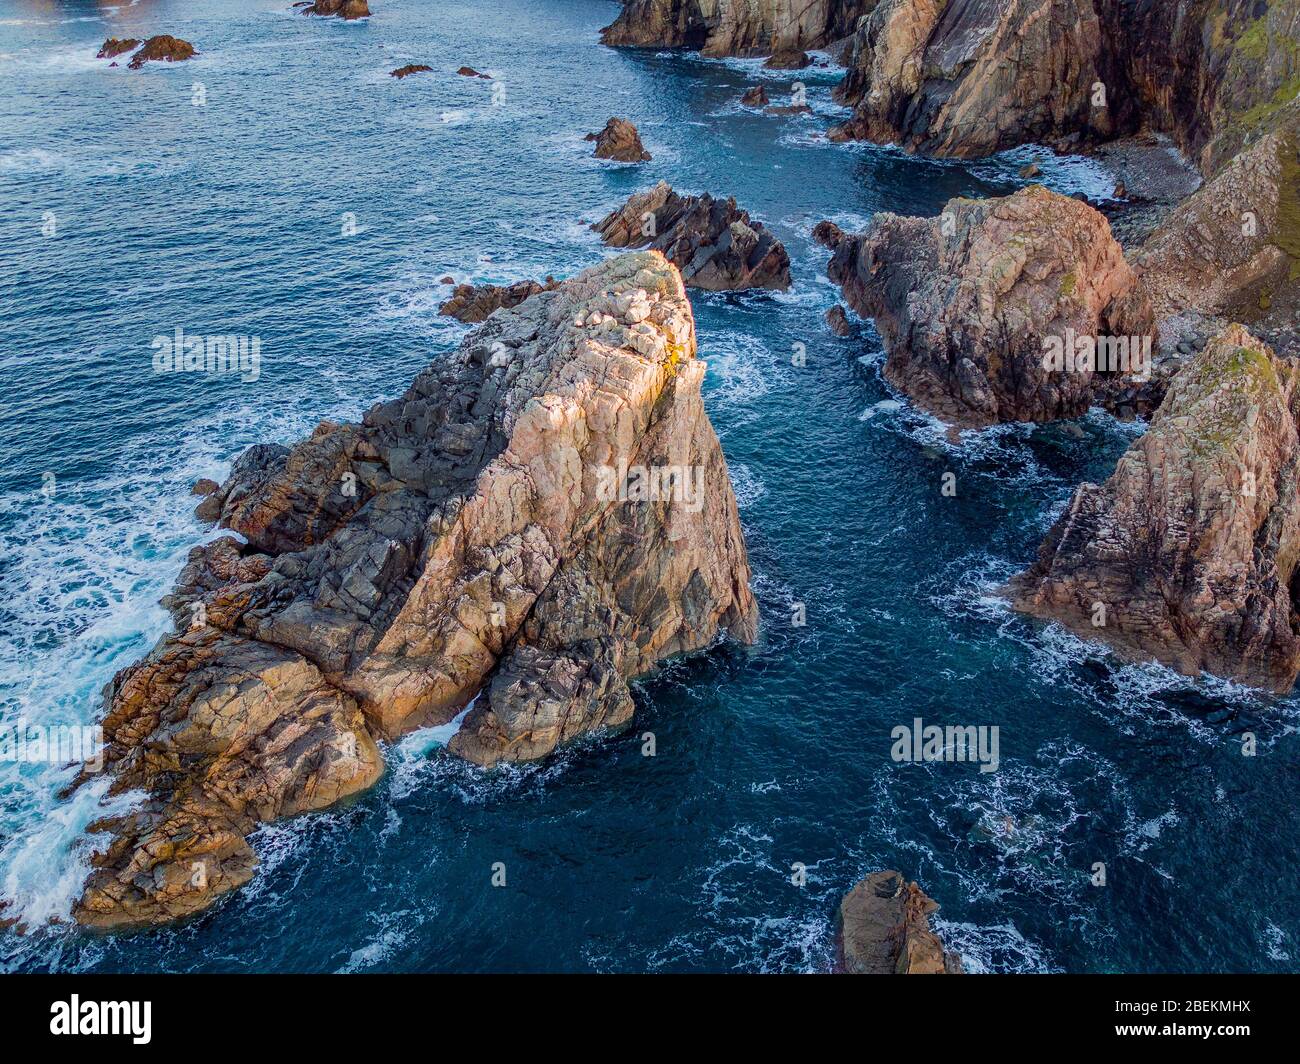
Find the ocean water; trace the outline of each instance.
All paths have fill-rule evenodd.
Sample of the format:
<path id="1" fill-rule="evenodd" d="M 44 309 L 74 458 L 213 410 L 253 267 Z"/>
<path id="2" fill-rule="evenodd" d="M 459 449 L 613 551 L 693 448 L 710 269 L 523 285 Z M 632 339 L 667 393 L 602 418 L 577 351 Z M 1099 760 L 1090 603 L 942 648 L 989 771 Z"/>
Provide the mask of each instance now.
<path id="1" fill-rule="evenodd" d="M 193 479 L 221 476 L 247 444 L 298 439 L 323 418 L 354 418 L 454 345 L 465 327 L 436 315 L 445 277 L 496 282 L 572 273 L 608 254 L 584 225 L 661 177 L 680 190 L 732 195 L 787 242 L 796 282 L 789 294 L 694 295 L 708 408 L 731 465 L 764 618 L 760 644 L 680 660 L 637 688 L 638 719 L 628 733 L 586 741 L 540 764 L 484 773 L 442 753 L 449 728 L 417 733 L 386 749 L 390 771 L 371 792 L 341 809 L 263 828 L 253 839 L 263 866 L 253 884 L 184 926 L 120 936 L 88 935 L 65 922 L 87 865 L 82 827 L 103 812 L 102 785 L 59 800 L 71 767 L 0 764 L 0 895 L 28 932 L 0 931 L 2 971 L 822 971 L 831 963 L 835 903 L 864 873 L 894 866 L 943 904 L 937 927 L 975 971 L 1282 971 L 1300 961 L 1297 702 L 1116 661 L 1102 650 L 1008 613 L 996 587 L 1023 565 L 1079 480 L 1103 478 L 1139 428 L 1094 413 L 1071 426 L 1005 427 L 952 440 L 880 380 L 881 344 L 867 322 L 853 339 L 832 337 L 821 318 L 837 297 L 809 231 L 823 217 L 853 228 L 878 210 L 933 214 L 949 196 L 1007 193 L 1030 156 L 1053 188 L 1102 196 L 1113 182 L 1095 163 L 1027 149 L 975 163 L 925 162 L 887 148 L 827 144 L 836 71 L 765 73 L 758 62 L 603 49 L 596 33 L 618 10 L 609 0 L 372 0 L 373 19 L 354 24 L 304 18 L 277 0 L 140 0 L 124 3 L 0 1 L 0 723 L 93 723 L 110 675 L 145 652 L 168 623 L 157 602 L 206 531 L 191 515 Z M 260 337 L 259 377 L 153 373 L 151 339 L 176 330 Z M 893 762 L 890 730 L 919 716 L 927 723 L 999 726 L 1001 767 Z M 199 58 L 132 71 L 92 58 L 102 39 L 160 32 L 192 40 Z M 636 121 L 655 160 L 639 169 L 594 161 L 582 137 L 614 113 Z M 778 103 L 796 76 L 807 82 L 812 117 L 770 117 L 740 108 L 739 93 L 760 78 Z M 398 82 L 387 71 L 411 61 L 435 69 Z M 455 76 L 462 63 L 492 73 L 495 82 Z M 656 734 L 657 757 L 641 756 L 643 732 Z M 491 886 L 493 863 L 505 862 L 507 886 Z M 1258 736 L 1257 756 L 1242 756 L 1244 732 Z"/>

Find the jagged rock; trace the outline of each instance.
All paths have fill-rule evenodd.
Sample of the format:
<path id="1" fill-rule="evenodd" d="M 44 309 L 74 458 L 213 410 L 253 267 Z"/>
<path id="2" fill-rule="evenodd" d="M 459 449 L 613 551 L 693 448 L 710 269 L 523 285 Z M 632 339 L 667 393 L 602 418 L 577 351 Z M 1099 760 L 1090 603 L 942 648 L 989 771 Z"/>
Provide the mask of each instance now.
<path id="1" fill-rule="evenodd" d="M 1262 136 L 1179 205 L 1149 237 L 1134 258 L 1135 268 L 1159 316 L 1191 314 L 1243 322 L 1282 353 L 1299 354 L 1293 310 L 1300 292 L 1300 139 L 1295 128 L 1284 128 Z"/>
<path id="2" fill-rule="evenodd" d="M 193 46 L 188 42 L 169 35 L 157 35 L 148 39 L 144 44 L 132 57 L 127 66 L 131 69 L 139 69 L 146 61 L 158 61 L 175 62 L 187 60 L 197 54 Z"/>
<path id="3" fill-rule="evenodd" d="M 109 38 L 104 43 L 96 54 L 96 58 L 114 58 L 134 49 L 141 43 L 138 39 L 132 38 L 125 39 Z"/>
<path id="4" fill-rule="evenodd" d="M 853 329 L 842 306 L 837 304 L 826 312 L 825 318 L 830 329 L 836 336 L 845 337 L 852 335 Z"/>
<path id="5" fill-rule="evenodd" d="M 706 56 L 744 56 L 822 48 L 851 34 L 859 16 L 870 9 L 877 0 L 629 0 L 614 23 L 602 30 L 602 43 L 612 46 L 649 47 L 680 47 L 698 49 Z"/>
<path id="6" fill-rule="evenodd" d="M 1171 133 L 1180 148 L 1197 158 L 1204 172 L 1212 173 L 1294 96 L 1300 73 L 1300 0 L 1191 0 L 1187 3 L 1133 3 L 1129 0 L 881 0 L 858 25 L 848 59 L 850 70 L 836 96 L 856 109 L 851 120 L 831 132 L 832 138 L 897 143 L 914 152 L 963 157 L 982 155 L 1023 143 L 1038 142 L 1068 149 L 1146 127 Z"/>
<path id="7" fill-rule="evenodd" d="M 432 72 L 433 68 L 431 66 L 423 64 L 407 64 L 390 72 L 390 76 L 401 79 L 416 73 L 427 72 Z"/>
<path id="8" fill-rule="evenodd" d="M 783 245 L 763 225 L 738 208 L 734 199 L 716 200 L 710 195 L 680 196 L 662 181 L 649 191 L 632 196 L 625 204 L 592 227 L 610 247 L 649 247 L 661 252 L 680 269 L 688 286 L 714 291 L 756 288 L 784 290 L 791 285 L 789 257 Z"/>
<path id="9" fill-rule="evenodd" d="M 531 296 L 557 287 L 559 283 L 549 276 L 544 283 L 527 280 L 513 283 L 507 286 L 461 284 L 456 286 L 451 297 L 440 306 L 439 313 L 467 323 L 475 324 L 484 321 L 494 312 L 503 307 L 515 307 Z"/>
<path id="10" fill-rule="evenodd" d="M 762 107 L 767 105 L 769 101 L 765 89 L 764 85 L 756 85 L 747 90 L 741 97 L 741 101 L 742 105 L 753 107 Z"/>
<path id="11" fill-rule="evenodd" d="M 709 647 L 722 633 L 752 643 L 757 619 L 736 504 L 719 444 L 703 408 L 693 320 L 679 273 L 654 251 L 618 256 L 491 318 L 419 375 L 403 397 L 373 407 L 358 425 L 325 423 L 295 448 L 264 444 L 246 451 L 198 510 L 236 532 L 195 548 L 166 604 L 178 625 L 142 662 L 119 673 L 106 692 L 105 755 L 114 793 L 141 788 L 148 800 L 131 815 L 96 825 L 110 836 L 75 914 L 81 922 L 105 927 L 155 923 L 198 911 L 251 877 L 255 858 L 245 838 L 260 822 L 322 807 L 371 785 L 382 769 L 375 739 L 450 720 L 479 695 L 451 748 L 479 764 L 539 757 L 579 734 L 621 725 L 632 712 L 628 683 L 668 657 Z"/>
<path id="12" fill-rule="evenodd" d="M 806 68 L 812 64 L 812 58 L 804 51 L 797 49 L 790 49 L 775 52 L 764 62 L 764 66 L 769 69 L 776 69 L 785 70 Z"/>
<path id="13" fill-rule="evenodd" d="M 812 113 L 811 107 L 805 104 L 793 104 L 789 105 L 770 106 L 765 109 L 766 113 L 774 115 L 787 116 L 801 114 L 808 114 Z"/>
<path id="14" fill-rule="evenodd" d="M 588 134 L 584 139 L 597 142 L 594 154 L 596 158 L 635 163 L 652 160 L 651 154 L 645 150 L 635 125 L 629 121 L 615 117 L 611 117 L 604 128 L 598 133 Z"/>
<path id="15" fill-rule="evenodd" d="M 457 74 L 461 76 L 470 77 L 488 80 L 491 80 L 491 76 L 480 72 L 469 66 L 462 66 L 457 70 Z"/>
<path id="16" fill-rule="evenodd" d="M 302 13 L 307 15 L 324 16 L 335 16 L 347 20 L 357 19 L 370 16 L 367 0 L 317 0 L 303 8 Z"/>
<path id="17" fill-rule="evenodd" d="M 940 907 L 913 882 L 909 884 L 897 871 L 880 871 L 872 874 L 855 886 L 842 900 L 837 915 L 837 971 L 846 974 L 962 974 L 960 955 L 944 951 L 942 942 L 930 929 L 929 916 Z"/>
<path id="18" fill-rule="evenodd" d="M 815 227 L 814 237 L 835 251 L 827 271 L 858 315 L 873 317 L 887 349 L 886 379 L 937 416 L 959 426 L 982 426 L 1004 421 L 1041 421 L 1078 416 L 1086 411 L 1100 382 L 1092 366 L 1064 355 L 1081 351 L 1075 342 L 1091 337 L 1108 356 L 1099 359 L 1111 378 L 1142 377 L 1142 341 L 1154 350 L 1153 319 L 1104 217 L 1086 204 L 1032 185 L 1008 197 L 985 200 L 951 199 L 938 218 L 915 218 L 879 213 L 864 234 L 848 235 L 827 221 Z M 1056 338 L 1062 357 L 1054 364 L 1047 360 Z"/>
<path id="19" fill-rule="evenodd" d="M 1042 545 L 1033 567 L 1012 580 L 1007 592 L 1017 609 L 1058 622 L 1082 637 L 1103 640 L 1128 658 L 1153 658 L 1192 676 L 1204 671 L 1279 692 L 1290 691 L 1300 668 L 1300 639 L 1294 595 L 1297 560 L 1300 556 L 1300 447 L 1295 364 L 1282 361 L 1241 325 L 1232 325 L 1179 370 L 1145 434 L 1132 444 L 1105 485 L 1082 484 Z"/>
<path id="20" fill-rule="evenodd" d="M 1040 167 L 1035 163 L 1031 162 L 1022 167 L 1019 172 L 1019 176 L 1023 179 L 1031 179 L 1040 175 Z"/>

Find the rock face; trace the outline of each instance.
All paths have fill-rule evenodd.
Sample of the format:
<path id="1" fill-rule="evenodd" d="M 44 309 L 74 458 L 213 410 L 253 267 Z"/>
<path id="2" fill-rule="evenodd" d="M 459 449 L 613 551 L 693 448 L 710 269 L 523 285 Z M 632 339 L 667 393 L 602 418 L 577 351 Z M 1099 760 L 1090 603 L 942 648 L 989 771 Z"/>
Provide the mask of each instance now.
<path id="1" fill-rule="evenodd" d="M 367 0 L 316 0 L 303 8 L 303 13 L 307 15 L 326 16 L 335 16 L 347 20 L 357 19 L 370 16 Z"/>
<path id="2" fill-rule="evenodd" d="M 633 163 L 649 161 L 653 158 L 650 153 L 645 150 L 636 127 L 632 122 L 616 117 L 611 117 L 604 128 L 598 133 L 588 134 L 585 139 L 596 143 L 594 154 L 596 158 Z"/>
<path id="3" fill-rule="evenodd" d="M 131 69 L 139 69 L 145 62 L 152 61 L 174 62 L 187 60 L 197 54 L 193 46 L 188 42 L 169 35 L 158 35 L 148 39 L 144 44 L 132 57 L 127 66 Z"/>
<path id="4" fill-rule="evenodd" d="M 544 283 L 527 280 L 514 283 L 508 286 L 460 284 L 456 286 L 451 297 L 440 306 L 439 313 L 467 323 L 475 324 L 483 322 L 494 312 L 502 307 L 509 308 L 517 306 L 532 295 L 559 287 L 554 278 L 548 277 Z"/>
<path id="5" fill-rule="evenodd" d="M 1297 435 L 1296 371 L 1238 324 L 1227 329 L 1179 371 L 1146 434 L 1132 444 L 1105 485 L 1082 484 L 1041 547 L 1035 565 L 1012 581 L 1008 591 L 1017 609 L 1061 623 L 1083 637 L 1104 640 L 1127 657 L 1156 659 L 1192 676 L 1204 671 L 1281 692 L 1290 690 L 1300 669 L 1300 646 L 1293 584 L 1300 545 L 1300 440 Z"/>
<path id="6" fill-rule="evenodd" d="M 1211 174 L 1293 97 L 1300 82 L 1300 0 L 1188 0 L 1184 3 L 1134 3 L 1129 0 L 880 0 L 856 31 L 840 99 L 856 107 L 854 116 L 834 136 L 897 143 L 910 150 L 946 156 L 977 156 L 1030 141 L 1070 147 L 1147 127 L 1167 132 Z"/>
<path id="7" fill-rule="evenodd" d="M 390 72 L 390 76 L 401 79 L 416 73 L 427 72 L 431 72 L 433 68 L 431 66 L 423 64 L 408 64 Z"/>
<path id="8" fill-rule="evenodd" d="M 1081 202 L 1033 185 L 1006 198 L 983 200 L 952 199 L 936 219 L 877 214 L 864 234 L 848 235 L 829 223 L 820 223 L 813 235 L 835 252 L 827 270 L 857 314 L 874 318 L 887 349 L 886 378 L 932 413 L 960 427 L 979 427 L 1003 421 L 1046 421 L 1085 413 L 1103 376 L 1142 378 L 1141 351 L 1154 349 L 1152 316 L 1104 216 Z M 1079 354 L 1094 340 L 1092 362 Z"/>
<path id="9" fill-rule="evenodd" d="M 877 0 L 629 0 L 614 23 L 602 31 L 602 43 L 613 46 L 650 47 L 681 47 L 701 50 L 707 56 L 742 56 L 797 52 L 810 48 L 822 48 L 851 34 L 859 16 L 872 9 Z"/>
<path id="10" fill-rule="evenodd" d="M 751 220 L 747 212 L 739 209 L 734 199 L 716 200 L 711 195 L 681 196 L 663 181 L 649 191 L 632 196 L 625 205 L 593 226 L 607 245 L 615 247 L 649 247 L 661 252 L 680 269 L 687 285 L 713 291 L 758 288 L 784 290 L 791 285 L 789 257 L 783 245 L 761 223 Z"/>
<path id="11" fill-rule="evenodd" d="M 909 883 L 896 871 L 875 872 L 858 884 L 842 899 L 837 916 L 837 971 L 847 974 L 960 974 L 962 970 L 960 956 L 945 951 L 939 938 L 930 930 L 929 915 L 940 908 L 914 883 Z"/>
<path id="12" fill-rule="evenodd" d="M 633 711 L 628 682 L 669 656 L 704 649 L 726 632 L 743 643 L 756 637 L 756 609 L 736 506 L 720 447 L 702 407 L 693 321 L 680 276 L 659 253 L 624 254 L 491 317 L 451 354 L 432 363 L 399 399 L 373 407 L 359 424 L 324 424 L 294 449 L 261 444 L 238 458 L 227 481 L 201 501 L 198 512 L 239 533 L 196 548 L 166 604 L 179 625 L 146 659 L 119 674 L 106 691 L 105 758 L 115 793 L 141 787 L 149 797 L 136 813 L 96 826 L 111 835 L 75 913 L 80 922 L 107 927 L 156 923 L 199 910 L 251 877 L 254 859 L 245 837 L 260 822 L 322 807 L 372 784 L 381 770 L 375 739 L 450 720 L 478 696 L 451 747 L 479 764 L 539 757 L 579 734 L 624 723 Z"/>
<path id="13" fill-rule="evenodd" d="M 1300 354 L 1295 343 L 1294 309 L 1300 285 L 1300 137 L 1295 128 L 1285 127 L 1263 135 L 1178 206 L 1141 247 L 1133 262 L 1159 316 L 1192 314 L 1249 323 L 1255 333 L 1288 355 Z"/>
<path id="14" fill-rule="evenodd" d="M 134 49 L 141 43 L 138 39 L 130 38 L 126 39 L 108 38 L 96 54 L 96 58 L 107 58 L 111 59 Z"/>

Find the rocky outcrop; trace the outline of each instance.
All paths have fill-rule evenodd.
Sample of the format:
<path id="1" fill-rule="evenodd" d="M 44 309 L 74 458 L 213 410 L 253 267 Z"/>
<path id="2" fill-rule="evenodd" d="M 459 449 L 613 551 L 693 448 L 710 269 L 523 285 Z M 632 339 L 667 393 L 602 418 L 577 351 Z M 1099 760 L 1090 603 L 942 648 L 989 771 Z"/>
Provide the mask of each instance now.
<path id="1" fill-rule="evenodd" d="M 741 100 L 742 105 L 753 107 L 764 107 L 769 103 L 769 99 L 766 93 L 764 86 L 760 84 L 750 88 L 742 95 Z"/>
<path id="2" fill-rule="evenodd" d="M 97 53 L 96 58 L 105 59 L 103 58 L 113 59 L 134 49 L 141 43 L 138 39 L 132 38 L 124 39 L 108 38 Z"/>
<path id="3" fill-rule="evenodd" d="M 517 282 L 506 286 L 461 284 L 456 286 L 450 298 L 439 307 L 439 314 L 449 316 L 466 323 L 476 324 L 484 321 L 498 309 L 516 307 L 530 296 L 559 287 L 553 277 L 548 277 L 541 283 L 529 280 Z"/>
<path id="4" fill-rule="evenodd" d="M 1239 325 L 1232 325 L 1177 373 L 1146 434 L 1132 444 L 1105 485 L 1082 484 L 1045 540 L 1031 569 L 1014 579 L 1007 591 L 1016 609 L 1060 623 L 1085 638 L 1104 640 L 1126 657 L 1155 659 L 1190 675 L 1206 672 L 1284 693 L 1291 688 L 1300 669 L 1300 645 L 1294 583 L 1300 551 L 1300 448 L 1296 370 Z"/>
<path id="5" fill-rule="evenodd" d="M 479 72 L 470 66 L 463 66 L 458 69 L 456 73 L 461 76 L 469 77 L 487 80 L 491 80 L 491 75 Z"/>
<path id="6" fill-rule="evenodd" d="M 629 121 L 616 117 L 611 117 L 604 128 L 597 133 L 588 134 L 585 139 L 596 143 L 594 154 L 596 158 L 632 163 L 651 161 L 652 155 L 645 150 L 635 125 Z"/>
<path id="7" fill-rule="evenodd" d="M 314 0 L 316 1 L 303 7 L 302 13 L 307 15 L 324 16 L 334 16 L 347 20 L 351 20 L 370 16 L 367 0 Z"/>
<path id="8" fill-rule="evenodd" d="M 831 132 L 832 140 L 859 139 L 897 143 L 911 151 L 955 157 L 980 156 L 1026 142 L 1059 142 L 1067 139 L 1102 139 L 1116 134 L 1132 108 L 1119 94 L 1098 106 L 1095 85 L 1116 87 L 1093 0 L 882 0 L 856 32 L 851 71 L 836 96 L 855 107 L 854 117 Z"/>
<path id="9" fill-rule="evenodd" d="M 424 72 L 430 72 L 434 69 L 431 66 L 423 64 L 407 64 L 390 72 L 390 76 L 400 79 L 407 77 L 413 74 Z"/>
<path id="10" fill-rule="evenodd" d="M 320 808 L 370 785 L 381 771 L 375 739 L 450 720 L 474 701 L 451 750 L 480 764 L 539 757 L 577 735 L 623 724 L 633 711 L 628 682 L 670 656 L 707 648 L 725 632 L 744 643 L 755 639 L 756 611 L 737 510 L 720 447 L 702 406 L 693 321 L 680 276 L 659 253 L 624 254 L 491 317 L 449 355 L 434 361 L 399 399 L 372 407 L 359 424 L 324 423 L 297 447 L 255 446 L 237 460 L 226 482 L 203 498 L 198 511 L 237 533 L 195 549 L 167 604 L 179 626 L 144 661 L 121 672 L 106 691 L 105 760 L 115 793 L 141 788 L 148 798 L 133 814 L 96 825 L 109 836 L 75 914 L 80 922 L 107 927 L 156 923 L 200 910 L 250 878 L 255 860 L 245 836 L 262 821 Z"/>
<path id="11" fill-rule="evenodd" d="M 939 938 L 930 929 L 929 916 L 940 907 L 913 882 L 909 884 L 897 871 L 875 872 L 856 885 L 841 901 L 836 920 L 837 971 L 848 974 L 962 974 L 961 958 L 956 954 L 945 951 Z"/>
<path id="12" fill-rule="evenodd" d="M 839 98 L 856 109 L 852 119 L 833 132 L 835 138 L 899 143 L 910 151 L 969 158 L 1031 141 L 1069 148 L 1146 128 L 1168 132 L 1208 175 L 1241 149 L 1300 89 L 1300 0 L 1189 0 L 1185 3 L 1133 3 L 1129 0 L 881 0 L 857 28 Z"/>
<path id="13" fill-rule="evenodd" d="M 187 60 L 198 54 L 189 42 L 167 35 L 157 35 L 146 40 L 142 47 L 133 55 L 127 66 L 131 69 L 139 69 L 145 62 L 156 61 L 175 62 Z M 128 42 L 120 41 L 118 45 L 124 45 Z M 114 54 L 121 54 L 125 48 Z M 106 42 L 106 50 L 110 42 Z"/>
<path id="14" fill-rule="evenodd" d="M 615 247 L 648 247 L 661 252 L 681 270 L 686 285 L 707 290 L 786 289 L 791 285 L 789 257 L 782 243 L 763 226 L 737 207 L 734 198 L 715 200 L 711 195 L 681 196 L 663 181 L 649 191 L 632 196 L 626 204 L 593 226 L 607 245 Z"/>
<path id="15" fill-rule="evenodd" d="M 877 0 L 628 0 L 615 22 L 602 31 L 602 43 L 613 46 L 646 47 L 679 47 L 699 50 L 707 56 L 743 56 L 791 53 L 826 47 L 851 34 L 859 16 L 872 9 Z"/>
<path id="16" fill-rule="evenodd" d="M 935 219 L 878 214 L 864 233 L 850 236 L 829 223 L 820 223 L 813 235 L 834 251 L 828 270 L 853 311 L 874 318 L 887 350 L 885 377 L 927 410 L 958 426 L 977 427 L 1004 421 L 1046 421 L 1085 413 L 1104 377 L 1140 380 L 1150 368 L 1154 345 L 1152 314 L 1103 216 L 1086 204 L 1033 185 L 1006 198 L 983 200 L 953 199 Z"/>
<path id="17" fill-rule="evenodd" d="M 1178 206 L 1144 243 L 1133 262 L 1159 316 L 1190 315 L 1243 322 L 1281 353 L 1300 356 L 1294 314 L 1300 283 L 1300 137 L 1294 125 L 1261 136 Z"/>

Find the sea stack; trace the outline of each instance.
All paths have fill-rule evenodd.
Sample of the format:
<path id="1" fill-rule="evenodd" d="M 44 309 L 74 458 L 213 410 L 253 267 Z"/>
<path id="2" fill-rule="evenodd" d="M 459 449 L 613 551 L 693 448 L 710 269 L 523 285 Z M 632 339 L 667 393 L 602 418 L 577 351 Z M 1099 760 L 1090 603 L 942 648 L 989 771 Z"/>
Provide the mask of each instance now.
<path id="1" fill-rule="evenodd" d="M 261 822 L 321 808 L 371 785 L 382 771 L 376 740 L 449 721 L 474 702 L 450 750 L 480 765 L 537 758 L 581 734 L 622 726 L 634 712 L 628 684 L 668 657 L 709 648 L 723 632 L 745 644 L 756 637 L 757 613 L 738 513 L 720 446 L 703 408 L 693 319 L 679 272 L 657 252 L 622 254 L 494 315 L 421 373 L 403 396 L 372 408 L 358 424 L 325 423 L 294 448 L 259 444 L 237 460 L 227 481 L 200 502 L 200 512 L 236 533 L 195 548 L 167 605 L 178 625 L 145 659 L 119 673 L 106 690 L 105 760 L 115 793 L 138 789 L 148 797 L 132 814 L 94 825 L 103 839 L 75 918 L 100 928 L 160 923 L 201 910 L 251 877 L 256 860 L 246 838 Z"/>
<path id="2" fill-rule="evenodd" d="M 896 871 L 875 872 L 856 885 L 841 901 L 836 919 L 837 971 L 844 974 L 961 974 L 963 970 L 959 955 L 944 950 L 942 943 L 930 928 L 929 916 L 940 907 L 914 883 L 909 883 Z"/>

